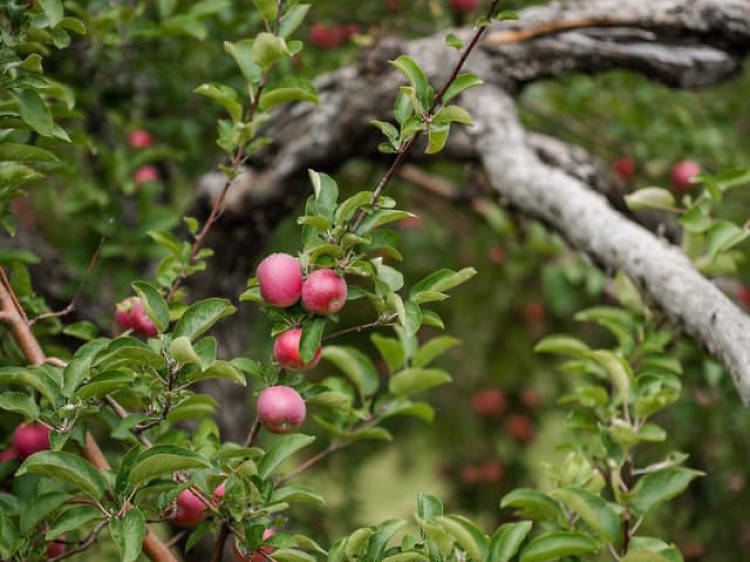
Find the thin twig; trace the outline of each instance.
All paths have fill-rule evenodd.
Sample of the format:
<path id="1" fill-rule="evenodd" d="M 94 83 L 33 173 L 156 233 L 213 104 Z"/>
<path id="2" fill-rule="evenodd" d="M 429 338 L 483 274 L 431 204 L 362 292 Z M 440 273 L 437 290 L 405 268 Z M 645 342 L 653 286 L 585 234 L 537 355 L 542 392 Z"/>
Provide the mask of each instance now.
<path id="1" fill-rule="evenodd" d="M 368 323 L 347 328 L 330 334 L 322 340 L 326 342 L 352 332 L 360 332 L 366 329 L 393 325 L 398 317 L 396 313 L 389 315 L 380 317 L 375 321 Z"/>
<path id="2" fill-rule="evenodd" d="M 259 431 L 260 427 L 260 420 L 258 415 L 256 417 L 244 442 L 244 447 L 251 447 Z"/>
<path id="3" fill-rule="evenodd" d="M 105 519 L 94 528 L 87 538 L 80 542 L 78 546 L 50 559 L 50 562 L 56 562 L 74 555 L 87 549 L 97 540 L 98 536 L 108 524 L 110 520 Z"/>
<path id="4" fill-rule="evenodd" d="M 98 245 L 88 264 L 87 269 L 76 291 L 69 304 L 62 310 L 55 312 L 50 312 L 41 314 L 29 320 L 29 325 L 32 326 L 39 321 L 44 319 L 64 317 L 74 311 L 77 300 L 80 296 L 95 267 L 98 262 L 102 248 L 109 234 L 114 221 L 110 219 L 101 237 Z"/>
<path id="5" fill-rule="evenodd" d="M 479 42 L 489 26 L 488 24 L 479 26 L 471 40 L 464 49 L 450 76 L 434 96 L 432 104 L 423 119 L 428 122 L 434 115 L 437 108 L 441 105 L 443 96 L 456 79 L 469 56 Z M 370 199 L 370 205 L 374 204 L 388 185 L 409 151 L 423 132 L 419 131 L 408 141 L 397 150 L 396 157 L 375 189 Z M 367 213 L 365 209 L 361 207 L 354 219 L 351 230 L 356 231 L 364 219 Z M 488 10 L 486 18 L 490 21 L 497 10 L 500 0 L 493 0 Z"/>
<path id="6" fill-rule="evenodd" d="M 333 442 L 327 447 L 306 461 L 287 474 L 278 478 L 274 483 L 274 487 L 277 488 L 297 476 L 323 459 L 332 453 L 344 447 L 350 443 L 348 442 Z"/>

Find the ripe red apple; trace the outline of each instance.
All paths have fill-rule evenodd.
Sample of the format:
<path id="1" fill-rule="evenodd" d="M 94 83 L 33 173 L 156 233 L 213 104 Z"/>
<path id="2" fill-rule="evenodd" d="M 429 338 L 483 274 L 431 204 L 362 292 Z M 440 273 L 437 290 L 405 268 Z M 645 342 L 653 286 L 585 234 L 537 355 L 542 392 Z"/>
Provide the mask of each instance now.
<path id="1" fill-rule="evenodd" d="M 302 290 L 303 279 L 299 260 L 290 255 L 282 253 L 275 253 L 266 257 L 259 265 L 256 272 L 262 297 L 267 304 L 277 307 L 287 307 L 293 305 L 299 300 Z"/>
<path id="2" fill-rule="evenodd" d="M 496 460 L 494 461 L 489 461 L 477 467 L 480 475 L 480 479 L 487 482 L 493 482 L 491 483 L 499 482 L 502 478 L 504 471 L 502 464 Z"/>
<path id="3" fill-rule="evenodd" d="M 504 393 L 498 389 L 485 389 L 475 393 L 472 398 L 472 408 L 478 415 L 490 417 L 501 414 L 505 407 L 506 401 Z"/>
<path id="4" fill-rule="evenodd" d="M 478 482 L 480 477 L 480 473 L 476 466 L 470 465 L 465 465 L 461 468 L 460 475 L 461 479 L 464 483 L 471 484 Z"/>
<path id="5" fill-rule="evenodd" d="M 334 48 L 340 44 L 343 38 L 338 28 L 326 26 L 320 23 L 312 25 L 310 32 L 310 42 L 317 48 L 325 50 Z"/>
<path id="6" fill-rule="evenodd" d="M 137 169 L 134 173 L 133 179 L 136 186 L 146 182 L 154 182 L 159 181 L 160 177 L 159 171 L 155 166 L 151 165 L 146 165 Z"/>
<path id="7" fill-rule="evenodd" d="M 473 11 L 477 8 L 479 4 L 479 0 L 450 0 L 450 5 L 452 10 L 456 13 L 460 14 L 464 14 L 469 13 Z"/>
<path id="8" fill-rule="evenodd" d="M 343 40 L 348 40 L 354 35 L 360 33 L 360 26 L 357 24 L 347 24 L 345 25 L 339 26 L 338 31 Z"/>
<path id="9" fill-rule="evenodd" d="M 289 386 L 271 386 L 263 390 L 258 398 L 257 409 L 261 424 L 270 432 L 279 434 L 286 433 L 298 427 L 304 422 L 306 414 L 306 404 L 298 392 Z"/>
<path id="10" fill-rule="evenodd" d="M 673 188 L 677 191 L 682 192 L 689 191 L 693 185 L 691 181 L 693 177 L 700 173 L 702 169 L 700 165 L 693 161 L 688 160 L 684 160 L 674 165 L 671 174 L 671 180 Z"/>
<path id="11" fill-rule="evenodd" d="M 66 551 L 66 546 L 64 542 L 66 538 L 66 535 L 60 535 L 56 540 L 49 543 L 47 550 L 47 558 L 51 559 L 61 555 Z"/>
<path id="12" fill-rule="evenodd" d="M 526 443 L 530 441 L 534 438 L 534 431 L 532 421 L 526 415 L 513 415 L 508 417 L 505 424 L 507 430 L 514 438 L 523 443 Z"/>
<path id="13" fill-rule="evenodd" d="M 304 307 L 309 311 L 318 314 L 330 314 L 335 313 L 341 310 L 345 304 L 347 299 L 347 288 L 346 281 L 334 271 L 330 269 L 320 269 L 310 274 L 305 280 L 302 287 L 302 302 Z"/>
<path id="14" fill-rule="evenodd" d="M 322 347 L 320 345 L 312 360 L 307 363 L 303 362 L 300 355 L 299 348 L 302 332 L 300 328 L 294 328 L 280 334 L 275 340 L 273 350 L 274 356 L 282 368 L 295 371 L 301 371 L 313 368 L 317 365 L 320 359 Z"/>
<path id="15" fill-rule="evenodd" d="M 128 134 L 127 141 L 131 147 L 139 149 L 145 148 L 153 144 L 153 137 L 148 131 L 141 129 L 136 130 L 132 131 Z"/>
<path id="16" fill-rule="evenodd" d="M 258 550 L 250 555 L 243 554 L 236 542 L 237 541 L 232 541 L 233 547 L 233 551 L 238 562 L 267 562 L 267 555 L 269 555 L 276 549 L 271 546 L 261 546 Z M 266 529 L 264 532 L 262 537 L 264 541 L 271 537 L 275 532 L 271 529 Z"/>
<path id="17" fill-rule="evenodd" d="M 527 389 L 522 391 L 520 397 L 523 404 L 530 408 L 533 408 L 539 405 L 541 401 L 541 397 L 539 395 L 535 390 L 531 389 Z"/>
<path id="18" fill-rule="evenodd" d="M 139 297 L 130 297 L 117 305 L 116 314 L 115 314 L 117 323 L 123 330 L 127 330 L 131 329 L 138 334 L 148 337 L 152 337 L 158 335 L 158 330 L 154 323 L 149 319 L 141 302 Z"/>
<path id="19" fill-rule="evenodd" d="M 19 459 L 23 460 L 37 452 L 49 449 L 50 447 L 49 437 L 50 431 L 47 427 L 37 423 L 26 423 L 18 426 L 15 430 L 12 437 L 13 448 Z"/>
<path id="20" fill-rule="evenodd" d="M 738 290 L 738 298 L 741 303 L 746 307 L 750 307 L 750 286 L 746 285 L 742 285 Z"/>
<path id="21" fill-rule="evenodd" d="M 183 490 L 177 497 L 177 508 L 176 512 L 172 518 L 173 524 L 183 527 L 189 527 L 194 526 L 206 519 L 205 505 L 191 490 Z"/>
<path id="22" fill-rule="evenodd" d="M 225 495 L 226 481 L 224 481 L 216 488 L 213 494 L 212 498 L 214 505 L 220 504 L 222 500 Z"/>
<path id="23" fill-rule="evenodd" d="M 10 448 L 5 450 L 0 453 L 0 463 L 8 462 L 9 461 L 16 458 L 17 456 L 16 452 L 12 447 Z"/>
<path id="24" fill-rule="evenodd" d="M 634 178 L 636 167 L 636 162 L 634 158 L 630 157 L 620 157 L 613 161 L 612 167 L 616 174 L 622 179 L 627 182 L 629 182 Z"/>

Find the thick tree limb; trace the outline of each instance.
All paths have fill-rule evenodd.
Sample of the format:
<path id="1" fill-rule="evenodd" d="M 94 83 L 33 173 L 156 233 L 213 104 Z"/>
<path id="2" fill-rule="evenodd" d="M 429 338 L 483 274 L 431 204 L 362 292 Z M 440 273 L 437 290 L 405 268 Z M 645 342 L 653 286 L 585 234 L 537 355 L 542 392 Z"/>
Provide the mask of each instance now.
<path id="1" fill-rule="evenodd" d="M 623 270 L 679 326 L 706 346 L 711 353 L 728 368 L 744 403 L 750 406 L 750 319 L 711 282 L 698 273 L 683 253 L 610 207 L 604 197 L 591 191 L 585 183 L 542 162 L 528 144 L 527 135 L 518 119 L 514 102 L 507 94 L 496 88 L 490 87 L 468 93 L 466 101 L 474 110 L 477 125 L 471 130 L 479 155 L 498 194 L 528 214 L 540 218 L 556 229 L 574 245 L 611 270 Z"/>

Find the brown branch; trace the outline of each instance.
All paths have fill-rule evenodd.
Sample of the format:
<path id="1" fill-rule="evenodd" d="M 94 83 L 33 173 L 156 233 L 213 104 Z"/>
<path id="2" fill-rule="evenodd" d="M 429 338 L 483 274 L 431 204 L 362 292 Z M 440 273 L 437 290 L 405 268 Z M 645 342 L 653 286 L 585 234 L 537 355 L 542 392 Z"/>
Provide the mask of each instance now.
<path id="1" fill-rule="evenodd" d="M 78 546 L 50 559 L 50 562 L 57 562 L 83 551 L 90 547 L 97 539 L 99 535 L 110 521 L 106 518 L 94 528 L 87 538 L 78 543 Z"/>

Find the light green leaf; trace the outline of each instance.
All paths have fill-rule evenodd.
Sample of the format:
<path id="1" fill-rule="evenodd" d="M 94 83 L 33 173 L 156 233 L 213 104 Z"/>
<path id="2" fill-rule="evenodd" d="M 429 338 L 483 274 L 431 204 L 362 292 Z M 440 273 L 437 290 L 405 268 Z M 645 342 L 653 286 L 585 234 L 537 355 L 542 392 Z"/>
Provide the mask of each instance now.
<path id="1" fill-rule="evenodd" d="M 183 364 L 193 363 L 198 365 L 202 364 L 200 358 L 194 350 L 189 338 L 185 336 L 180 336 L 172 341 L 169 347 L 169 353 L 178 363 Z"/>
<path id="2" fill-rule="evenodd" d="M 38 0 L 47 19 L 50 28 L 56 27 L 61 21 L 63 19 L 64 13 L 63 5 L 61 0 Z"/>
<path id="3" fill-rule="evenodd" d="M 52 152 L 35 146 L 25 144 L 9 142 L 2 142 L 0 145 L 0 161 L 31 162 L 58 162 L 59 160 Z"/>
<path id="4" fill-rule="evenodd" d="M 267 70 L 288 53 L 284 39 L 267 32 L 261 32 L 256 38 L 253 44 L 252 51 L 253 58 L 260 67 Z"/>
<path id="5" fill-rule="evenodd" d="M 472 125 L 473 123 L 471 116 L 466 110 L 456 105 L 449 105 L 440 109 L 433 119 L 434 123 L 448 124 L 455 122 L 467 125 Z"/>
<path id="6" fill-rule="evenodd" d="M 296 485 L 286 485 L 274 490 L 271 496 L 271 502 L 302 503 L 316 503 L 321 505 L 325 505 L 325 500 L 318 490 L 310 486 Z"/>
<path id="7" fill-rule="evenodd" d="M 321 317 L 312 317 L 305 321 L 303 325 L 299 348 L 300 356 L 304 363 L 310 362 L 315 356 L 320 347 L 322 336 L 326 322 L 325 318 Z"/>
<path id="8" fill-rule="evenodd" d="M 0 394 L 0 410 L 4 410 L 18 413 L 24 416 L 27 420 L 32 421 L 38 418 L 40 413 L 39 408 L 31 395 L 24 393 L 7 391 Z"/>
<path id="9" fill-rule="evenodd" d="M 389 391 L 394 394 L 401 395 L 408 395 L 420 392 L 430 388 L 451 382 L 451 377 L 447 372 L 437 369 L 410 368 L 402 371 L 394 375 L 390 380 L 389 387 Z"/>
<path id="10" fill-rule="evenodd" d="M 43 476 L 70 484 L 92 498 L 98 500 L 103 496 L 107 487 L 105 481 L 99 471 L 90 463 L 81 457 L 71 453 L 59 451 L 41 451 L 27 458 L 15 474 L 19 476 L 29 473 Z"/>
<path id="11" fill-rule="evenodd" d="M 259 101 L 259 107 L 262 111 L 266 111 L 271 108 L 284 103 L 297 102 L 308 102 L 317 104 L 319 100 L 315 87 L 307 80 L 287 78 L 283 81 L 263 91 Z"/>
<path id="12" fill-rule="evenodd" d="M 746 239 L 750 235 L 750 231 L 739 227 L 730 221 L 718 220 L 708 230 L 706 239 L 707 245 L 707 253 L 711 259 L 715 259 L 721 253 L 725 252 Z"/>
<path id="13" fill-rule="evenodd" d="M 597 553 L 601 550 L 601 543 L 593 537 L 579 533 L 560 531 L 543 534 L 533 540 L 521 551 L 520 562 L 544 562 L 550 560 L 555 560 L 567 556 L 578 556 Z"/>
<path id="14" fill-rule="evenodd" d="M 276 20 L 278 12 L 278 0 L 252 0 L 258 10 L 261 14 L 264 19 L 270 24 Z"/>
<path id="15" fill-rule="evenodd" d="M 167 328 L 169 324 L 169 308 L 167 302 L 159 291 L 154 287 L 146 282 L 136 281 L 131 284 L 134 290 L 139 297 L 147 315 L 154 323 L 160 332 L 164 332 Z"/>
<path id="16" fill-rule="evenodd" d="M 322 352 L 322 358 L 333 363 L 338 368 L 349 377 L 357 389 L 359 394 L 363 401 L 377 391 L 379 384 L 379 377 L 377 371 L 369 358 L 364 354 L 355 348 L 351 347 L 333 346 L 325 346 Z"/>
<path id="17" fill-rule="evenodd" d="M 552 335 L 546 337 L 535 345 L 534 351 L 538 353 L 550 353 L 580 357 L 584 357 L 590 352 L 590 348 L 584 343 L 574 338 L 563 335 Z"/>
<path id="18" fill-rule="evenodd" d="M 620 531 L 620 522 L 618 514 L 600 496 L 582 488 L 569 487 L 555 490 L 550 494 L 567 506 L 571 511 L 575 513 L 595 531 L 611 542 L 619 541 Z"/>
<path id="19" fill-rule="evenodd" d="M 50 526 L 45 533 L 45 540 L 53 540 L 58 538 L 62 535 L 70 532 L 79 530 L 85 525 L 94 521 L 101 521 L 104 517 L 103 513 L 97 507 L 90 505 L 79 505 L 71 508 L 62 513 Z"/>
<path id="20" fill-rule="evenodd" d="M 116 517 L 111 520 L 109 526 L 110 534 L 120 553 L 121 562 L 135 562 L 141 553 L 143 541 L 146 531 L 146 524 L 144 514 L 137 508 L 133 507 L 126 513 L 122 519 Z"/>
<path id="21" fill-rule="evenodd" d="M 564 519 L 562 510 L 556 502 L 547 495 L 540 491 L 529 488 L 518 488 L 509 493 L 502 498 L 500 506 L 502 508 L 511 507 L 517 509 L 520 516 L 542 521 L 558 522 Z"/>
<path id="22" fill-rule="evenodd" d="M 487 556 L 489 545 L 489 540 L 473 523 L 464 517 L 452 515 L 435 517 L 435 521 L 445 528 L 455 539 L 458 544 L 468 553 L 473 560 L 480 561 L 484 560 Z"/>
<path id="23" fill-rule="evenodd" d="M 46 137 L 51 136 L 54 124 L 51 112 L 37 91 L 32 89 L 20 89 L 12 91 L 18 103 L 19 113 L 22 119 L 27 123 L 39 134 Z"/>
<path id="24" fill-rule="evenodd" d="M 157 445 L 142 452 L 136 459 L 127 480 L 132 484 L 139 484 L 156 477 L 168 475 L 181 470 L 209 468 L 211 464 L 199 454 L 189 449 L 173 445 Z"/>
<path id="25" fill-rule="evenodd" d="M 403 55 L 394 61 L 391 61 L 391 64 L 404 74 L 410 82 L 415 91 L 418 98 L 425 107 L 431 105 L 432 101 L 429 97 L 430 87 L 426 76 L 417 63 L 412 59 Z"/>
<path id="26" fill-rule="evenodd" d="M 483 84 L 483 81 L 476 75 L 472 73 L 466 73 L 458 76 L 448 88 L 442 98 L 442 103 L 447 103 L 454 98 L 466 90 Z"/>
<path id="27" fill-rule="evenodd" d="M 237 94 L 232 88 L 221 84 L 215 84 L 203 83 L 193 91 L 200 95 L 210 98 L 222 105 L 227 111 L 234 122 L 238 122 L 242 120 L 242 107 Z"/>
<path id="28" fill-rule="evenodd" d="M 427 365 L 440 355 L 459 344 L 461 340 L 448 336 L 438 336 L 425 343 L 415 354 L 412 360 L 413 367 L 423 367 Z"/>
<path id="29" fill-rule="evenodd" d="M 311 4 L 299 4 L 290 8 L 281 20 L 278 33 L 281 37 L 286 38 L 290 36 L 303 22 L 310 8 Z"/>
<path id="30" fill-rule="evenodd" d="M 210 298 L 195 303 L 188 308 L 177 323 L 174 329 L 174 337 L 186 336 L 192 341 L 210 329 L 219 320 L 236 312 L 236 308 L 227 299 L 214 298 Z"/>
<path id="31" fill-rule="evenodd" d="M 509 562 L 515 555 L 530 531 L 532 527 L 532 521 L 523 521 L 515 523 L 507 523 L 498 528 L 491 538 L 487 562 Z"/>
<path id="32" fill-rule="evenodd" d="M 233 57 L 243 75 L 248 82 L 252 84 L 256 84 L 261 81 L 262 73 L 262 69 L 255 63 L 252 51 L 253 42 L 250 38 L 234 43 L 225 40 L 224 45 L 225 51 Z"/>
<path id="33" fill-rule="evenodd" d="M 669 191 L 663 188 L 655 187 L 646 187 L 635 191 L 625 196 L 624 198 L 627 205 L 631 210 L 654 209 L 671 210 L 675 209 L 676 203 L 673 194 Z"/>
<path id="34" fill-rule="evenodd" d="M 314 442 L 315 437 L 297 433 L 282 436 L 276 439 L 258 464 L 258 474 L 260 478 L 267 479 L 282 462 L 299 450 L 309 445 Z"/>
<path id="35" fill-rule="evenodd" d="M 632 491 L 630 498 L 630 504 L 640 512 L 645 513 L 657 504 L 670 500 L 681 494 L 694 479 L 704 474 L 702 472 L 681 467 L 670 467 L 663 470 L 646 474 L 639 479 Z"/>

